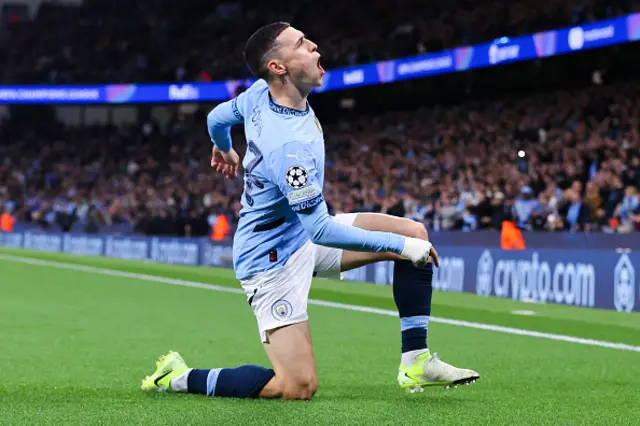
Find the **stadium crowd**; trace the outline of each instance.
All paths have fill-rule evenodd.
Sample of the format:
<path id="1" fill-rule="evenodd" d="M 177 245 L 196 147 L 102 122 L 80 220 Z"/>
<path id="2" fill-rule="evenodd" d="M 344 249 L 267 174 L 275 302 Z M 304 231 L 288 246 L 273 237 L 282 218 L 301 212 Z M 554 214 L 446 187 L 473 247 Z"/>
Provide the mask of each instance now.
<path id="1" fill-rule="evenodd" d="M 532 0 L 439 0 L 426 2 L 421 0 L 353 0 L 333 4 L 329 9 L 309 0 L 259 2 L 248 0 L 175 2 L 170 0 L 146 0 L 133 2 L 126 0 L 86 0 L 79 6 L 42 2 L 33 20 L 10 19 L 4 35 L 0 31 L 0 56 L 4 59 L 0 71 L 0 83 L 99 83 L 177 81 L 204 81 L 248 77 L 242 58 L 242 47 L 251 30 L 276 19 L 288 20 L 309 33 L 309 38 L 321 41 L 324 68 L 329 68 L 394 58 L 489 41 L 501 36 L 515 36 L 612 17 L 640 10 L 640 0 L 550 0 L 543 2 Z"/>
<path id="2" fill-rule="evenodd" d="M 640 229 L 640 135 L 637 131 L 640 114 L 640 84 L 624 83 L 570 92 L 562 91 L 497 102 L 475 102 L 452 107 L 438 107 L 392 112 L 340 121 L 323 126 L 327 148 L 325 196 L 332 212 L 385 212 L 422 221 L 430 228 L 461 230 L 498 230 L 503 219 L 512 219 L 523 229 L 542 231 L 606 231 L 627 232 Z M 104 224 L 126 232 L 154 235 L 205 235 L 221 214 L 234 224 L 239 214 L 242 176 L 227 181 L 209 169 L 210 146 L 203 124 L 204 110 L 191 116 L 176 114 L 165 129 L 150 121 L 128 127 L 105 126 L 66 128 L 59 123 L 43 124 L 5 122 L 0 128 L 0 140 L 11 141 L 0 146 L 0 202 L 24 224 L 95 232 Z M 235 129 L 235 146 L 242 153 L 244 147 L 241 129 Z"/>

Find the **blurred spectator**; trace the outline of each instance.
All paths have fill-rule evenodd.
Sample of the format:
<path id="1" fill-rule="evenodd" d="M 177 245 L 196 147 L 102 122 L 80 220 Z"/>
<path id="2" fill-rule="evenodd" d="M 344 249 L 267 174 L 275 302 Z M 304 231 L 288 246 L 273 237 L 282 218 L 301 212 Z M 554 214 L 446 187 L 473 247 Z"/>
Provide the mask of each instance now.
<path id="1" fill-rule="evenodd" d="M 448 230 L 500 230 L 505 220 L 514 220 L 520 228 L 543 232 L 552 230 L 626 232 L 637 228 L 640 215 L 637 186 L 640 146 L 640 137 L 634 124 L 640 110 L 640 84 L 626 83 L 566 92 L 558 92 L 493 102 L 474 102 L 445 108 L 440 106 L 344 118 L 323 125 L 326 142 L 326 170 L 325 197 L 332 213 L 353 212 L 383 212 L 424 222 L 430 228 Z M 0 129 L 0 205 L 11 208 L 19 223 L 46 229 L 97 232 L 107 226 L 113 232 L 134 232 L 146 235 L 209 236 L 219 214 L 228 220 L 232 233 L 239 214 L 243 179 L 224 179 L 209 168 L 210 144 L 203 130 L 203 110 L 193 115 L 177 113 L 166 129 L 151 123 L 152 132 L 143 125 L 70 127 L 43 121 L 23 123 L 8 121 Z M 244 146 L 240 128 L 234 131 L 234 145 L 242 155 Z M 526 152 L 525 158 L 517 155 L 518 149 Z"/>
<path id="2" fill-rule="evenodd" d="M 542 2 L 531 0 L 502 1 L 488 0 L 464 1 L 374 0 L 353 0 L 333 4 L 318 11 L 317 3 L 310 0 L 281 1 L 277 3 L 245 0 L 221 1 L 191 0 L 185 3 L 166 0 L 85 0 L 77 5 L 53 2 L 37 2 L 40 6 L 32 22 L 16 22 L 8 25 L 0 53 L 3 59 L 0 71 L 1 83 L 48 83 L 52 84 L 175 81 L 205 81 L 249 77 L 242 58 L 242 48 L 250 33 L 265 23 L 280 20 L 288 21 L 309 34 L 310 38 L 319 42 L 325 68 L 357 64 L 412 55 L 494 40 L 500 37 L 512 37 L 619 16 L 633 9 L 627 0 L 584 0 L 577 3 L 571 0 L 549 0 Z"/>
<path id="3" fill-rule="evenodd" d="M 477 229 L 488 229 L 492 227 L 493 207 L 490 200 L 489 200 L 484 192 L 480 192 L 478 195 L 477 203 L 471 206 L 470 213 L 477 218 Z"/>
<path id="4" fill-rule="evenodd" d="M 523 229 L 531 229 L 531 223 L 534 212 L 538 211 L 540 206 L 534 196 L 533 190 L 530 186 L 526 185 L 520 189 L 520 195 L 516 200 L 514 204 L 514 216 L 519 227 Z"/>
<path id="5" fill-rule="evenodd" d="M 565 191 L 563 204 L 559 209 L 559 218 L 555 224 L 555 230 L 580 231 L 589 231 L 591 228 L 590 219 L 591 221 L 591 212 L 589 206 L 582 202 L 580 194 L 577 190 L 571 188 Z"/>
<path id="6" fill-rule="evenodd" d="M 640 212 L 640 197 L 638 193 L 638 189 L 634 186 L 630 186 L 625 189 L 625 195 L 621 203 L 617 206 L 614 217 L 618 224 L 616 229 L 620 232 L 630 232 L 638 229 Z"/>
<path id="7" fill-rule="evenodd" d="M 506 220 L 510 220 L 512 217 L 509 206 L 505 204 L 504 198 L 505 198 L 503 193 L 499 191 L 493 194 L 492 204 L 492 208 L 491 225 L 494 230 L 501 230 L 502 222 Z"/>
<path id="8" fill-rule="evenodd" d="M 434 229 L 449 230 L 459 227 L 460 217 L 460 213 L 458 209 L 450 198 L 448 194 L 442 194 L 440 200 L 436 201 L 436 212 L 434 220 Z"/>
<path id="9" fill-rule="evenodd" d="M 603 193 L 605 218 L 612 219 L 617 207 L 624 197 L 624 187 L 621 179 L 616 176 L 610 176 L 605 183 L 602 193 Z"/>

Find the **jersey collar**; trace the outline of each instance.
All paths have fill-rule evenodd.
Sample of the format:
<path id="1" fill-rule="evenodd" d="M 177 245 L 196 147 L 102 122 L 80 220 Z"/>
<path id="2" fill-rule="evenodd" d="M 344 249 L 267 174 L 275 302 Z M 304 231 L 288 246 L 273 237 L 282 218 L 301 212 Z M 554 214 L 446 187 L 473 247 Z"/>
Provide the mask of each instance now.
<path id="1" fill-rule="evenodd" d="M 298 116 L 298 117 L 307 115 L 310 110 L 309 103 L 308 100 L 306 104 L 306 108 L 304 111 L 300 110 L 293 109 L 288 107 L 277 104 L 272 98 L 269 93 L 269 106 L 271 110 L 279 114 L 286 115 L 294 116 Z"/>

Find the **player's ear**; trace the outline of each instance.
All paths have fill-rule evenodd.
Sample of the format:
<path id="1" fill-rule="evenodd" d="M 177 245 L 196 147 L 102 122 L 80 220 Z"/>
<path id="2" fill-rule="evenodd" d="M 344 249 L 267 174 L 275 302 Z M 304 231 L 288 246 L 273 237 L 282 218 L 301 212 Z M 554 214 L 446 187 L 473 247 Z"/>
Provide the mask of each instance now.
<path id="1" fill-rule="evenodd" d="M 287 71 L 287 70 L 283 63 L 277 59 L 273 59 L 267 62 L 267 70 L 271 73 L 279 77 L 286 75 Z"/>

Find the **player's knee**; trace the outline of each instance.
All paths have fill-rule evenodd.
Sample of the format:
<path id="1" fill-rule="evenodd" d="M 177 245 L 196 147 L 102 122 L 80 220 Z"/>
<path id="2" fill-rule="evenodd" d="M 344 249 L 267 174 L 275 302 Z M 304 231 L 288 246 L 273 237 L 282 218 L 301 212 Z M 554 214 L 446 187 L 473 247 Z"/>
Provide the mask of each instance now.
<path id="1" fill-rule="evenodd" d="M 422 223 L 409 219 L 405 219 L 407 228 L 409 231 L 410 237 L 416 238 L 424 240 L 428 240 L 429 236 L 428 237 L 428 232 L 426 228 Z"/>
<path id="2" fill-rule="evenodd" d="M 316 376 L 313 376 L 312 379 L 309 384 L 308 391 L 309 391 L 311 396 L 310 397 L 309 399 L 315 395 L 318 389 L 318 381 Z"/>
<path id="3" fill-rule="evenodd" d="M 313 375 L 300 377 L 287 381 L 284 387 L 282 398 L 286 400 L 310 400 L 315 394 L 317 392 L 318 386 L 317 378 Z"/>

